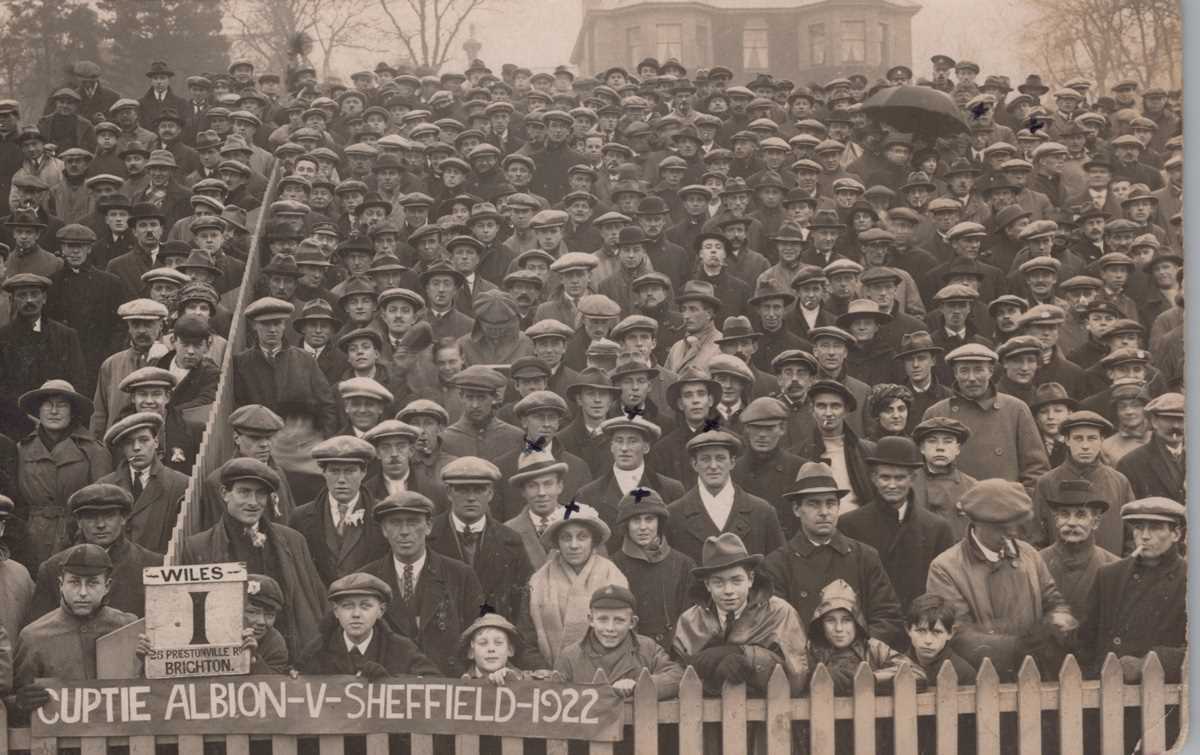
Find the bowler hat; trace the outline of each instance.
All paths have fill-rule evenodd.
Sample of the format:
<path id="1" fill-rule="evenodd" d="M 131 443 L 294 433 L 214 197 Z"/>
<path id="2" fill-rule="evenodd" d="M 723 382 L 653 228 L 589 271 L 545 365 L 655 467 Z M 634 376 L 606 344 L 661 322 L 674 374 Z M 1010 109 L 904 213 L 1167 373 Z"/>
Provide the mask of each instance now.
<path id="1" fill-rule="evenodd" d="M 898 436 L 885 436 L 877 441 L 874 451 L 866 458 L 867 464 L 878 465 L 886 465 L 913 468 L 922 467 L 924 462 L 914 441 L 908 437 Z"/>

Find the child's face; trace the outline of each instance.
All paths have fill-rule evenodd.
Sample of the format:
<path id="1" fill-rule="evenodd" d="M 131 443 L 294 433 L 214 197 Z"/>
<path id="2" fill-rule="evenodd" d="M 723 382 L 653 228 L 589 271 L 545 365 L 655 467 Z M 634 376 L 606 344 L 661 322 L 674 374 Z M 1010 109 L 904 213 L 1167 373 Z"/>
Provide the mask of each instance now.
<path id="1" fill-rule="evenodd" d="M 845 609 L 836 609 L 822 617 L 822 623 L 826 639 L 832 647 L 839 650 L 847 648 L 855 641 L 857 628 L 852 615 Z"/>
<path id="2" fill-rule="evenodd" d="M 383 615 L 386 605 L 374 596 L 348 596 L 337 601 L 334 606 L 334 614 L 347 637 L 352 641 L 356 643 L 360 642 L 371 633 L 375 624 Z"/>
<path id="3" fill-rule="evenodd" d="M 1048 404 L 1039 408 L 1036 417 L 1037 423 L 1044 437 L 1054 437 L 1058 435 L 1060 423 L 1070 414 L 1070 410 L 1065 404 Z"/>
<path id="4" fill-rule="evenodd" d="M 591 630 L 603 647 L 610 649 L 617 647 L 634 628 L 637 622 L 637 618 L 631 608 L 593 608 L 589 616 Z"/>
<path id="5" fill-rule="evenodd" d="M 244 627 L 253 629 L 256 640 L 261 640 L 274 625 L 277 615 L 276 611 L 254 602 L 247 600 L 244 607 Z"/>
<path id="6" fill-rule="evenodd" d="M 936 432 L 928 435 L 921 441 L 921 452 L 924 459 L 930 466 L 937 468 L 950 467 L 955 463 L 960 453 L 961 449 L 957 436 L 950 433 Z"/>
<path id="7" fill-rule="evenodd" d="M 500 629 L 492 627 L 484 627 L 475 633 L 468 648 L 468 658 L 473 661 L 477 668 L 484 673 L 491 673 L 505 667 L 514 654 L 508 634 Z"/>
<path id="8" fill-rule="evenodd" d="M 944 648 L 952 636 L 952 632 L 940 621 L 931 624 L 908 626 L 906 630 L 917 658 L 923 664 L 927 664 L 933 661 Z"/>

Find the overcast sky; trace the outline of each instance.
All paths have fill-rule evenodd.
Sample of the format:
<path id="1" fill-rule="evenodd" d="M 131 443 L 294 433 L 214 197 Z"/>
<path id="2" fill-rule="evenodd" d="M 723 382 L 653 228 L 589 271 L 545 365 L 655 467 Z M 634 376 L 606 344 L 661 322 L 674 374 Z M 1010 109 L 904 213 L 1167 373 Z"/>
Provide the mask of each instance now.
<path id="1" fill-rule="evenodd" d="M 929 57 L 935 53 L 945 53 L 956 59 L 964 57 L 979 63 L 985 73 L 1005 73 L 1011 77 L 1014 88 L 1026 74 L 1038 71 L 1036 63 L 1026 62 L 1022 42 L 1023 27 L 1030 21 L 1029 0 L 923 0 L 923 8 L 913 18 L 914 68 L 920 76 L 929 72 Z M 483 45 L 480 55 L 495 71 L 505 61 L 537 68 L 551 67 L 568 61 L 581 21 L 580 3 L 576 0 L 493 0 L 488 9 L 478 11 L 474 20 L 477 40 Z M 356 68 L 371 66 L 382 57 L 378 54 L 338 56 L 338 68 L 343 77 Z M 464 35 L 456 45 L 456 56 L 447 67 L 459 69 L 465 66 L 461 43 L 467 39 Z M 753 0 L 746 0 L 747 7 L 753 7 Z"/>

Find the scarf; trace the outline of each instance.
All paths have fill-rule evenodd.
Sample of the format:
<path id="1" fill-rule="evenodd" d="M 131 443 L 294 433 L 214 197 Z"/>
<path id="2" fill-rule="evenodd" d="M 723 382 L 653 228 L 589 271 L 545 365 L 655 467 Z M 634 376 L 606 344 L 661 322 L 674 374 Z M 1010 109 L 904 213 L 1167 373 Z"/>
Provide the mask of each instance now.
<path id="1" fill-rule="evenodd" d="M 607 675 L 624 657 L 637 654 L 637 647 L 633 644 L 634 632 L 630 630 L 618 645 L 611 649 L 606 648 L 598 639 L 590 628 L 580 644 L 585 655 L 596 668 L 604 669 Z M 610 683 L 618 680 L 610 677 Z"/>
<path id="2" fill-rule="evenodd" d="M 652 564 L 656 564 L 665 560 L 671 554 L 671 549 L 664 537 L 660 536 L 656 542 L 646 547 L 641 546 L 635 543 L 632 538 L 628 537 L 623 538 L 622 545 L 622 552 L 628 556 Z"/>
<path id="3" fill-rule="evenodd" d="M 560 553 L 554 551 L 550 558 L 530 579 L 530 611 L 537 632 L 538 642 L 543 655 L 551 666 L 566 647 L 584 638 L 589 626 L 587 620 L 591 596 L 596 589 L 609 585 L 628 587 L 627 579 L 609 559 L 594 554 L 578 573 L 564 562 Z"/>

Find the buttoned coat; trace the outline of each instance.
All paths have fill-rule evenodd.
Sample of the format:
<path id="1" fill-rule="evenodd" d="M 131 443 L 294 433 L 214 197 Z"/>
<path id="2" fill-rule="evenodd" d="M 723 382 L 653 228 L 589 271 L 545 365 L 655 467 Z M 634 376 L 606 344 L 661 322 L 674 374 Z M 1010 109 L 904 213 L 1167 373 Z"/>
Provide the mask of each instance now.
<path id="1" fill-rule="evenodd" d="M 466 658 L 460 651 L 460 634 L 479 616 L 483 590 L 471 566 L 433 551 L 426 551 L 426 560 L 410 603 L 403 600 L 396 570 L 396 561 L 390 553 L 364 567 L 362 571 L 382 579 L 391 589 L 395 599 L 388 605 L 386 617 L 399 633 L 411 639 L 438 667 L 443 676 L 458 677 L 466 670 Z"/>
<path id="2" fill-rule="evenodd" d="M 233 396 L 235 407 L 251 404 L 260 404 L 285 417 L 290 413 L 288 408 L 306 407 L 316 419 L 318 428 L 328 436 L 334 432 L 337 424 L 337 407 L 329 383 L 311 355 L 293 347 L 284 347 L 277 355 L 273 364 L 268 361 L 261 348 L 251 347 L 233 356 Z"/>
<path id="3" fill-rule="evenodd" d="M 877 552 L 873 547 L 835 531 L 827 545 L 816 546 L 801 532 L 766 556 L 761 567 L 771 578 L 775 594 L 793 606 L 801 616 L 813 617 L 820 602 L 822 588 L 839 579 L 845 580 L 855 591 L 860 609 L 865 617 L 870 636 L 894 647 L 903 647 L 907 641 L 898 599 Z"/>
<path id="4" fill-rule="evenodd" d="M 750 554 L 767 554 L 783 545 L 785 541 L 775 508 L 761 498 L 750 494 L 732 482 L 734 491 L 733 504 L 724 527 L 719 530 L 709 515 L 701 499 L 698 487 L 693 487 L 682 496 L 668 504 L 667 538 L 673 547 L 699 563 L 702 559 L 703 544 L 708 537 L 730 532 L 739 536 Z"/>
<path id="5" fill-rule="evenodd" d="M 1126 476 L 1132 488 L 1135 498 L 1142 498 L 1154 496 L 1163 496 L 1182 503 L 1186 501 L 1186 471 L 1183 459 L 1174 459 L 1156 432 L 1146 444 L 1127 453 L 1117 464 L 1117 470 Z"/>
<path id="6" fill-rule="evenodd" d="M 1095 533 L 1096 545 L 1118 556 L 1128 551 L 1125 527 L 1120 515 L 1121 506 L 1135 499 L 1131 484 L 1124 474 L 1101 462 L 1085 467 L 1068 459 L 1038 478 L 1033 497 L 1036 522 L 1028 542 L 1044 547 L 1053 544 L 1056 538 L 1053 509 L 1047 504 L 1047 499 L 1054 494 L 1059 482 L 1070 480 L 1087 480 L 1091 485 L 1092 493 L 1108 503 L 1108 510 L 1102 515 L 1099 526 Z"/>
<path id="7" fill-rule="evenodd" d="M 692 605 L 692 591 L 696 580 L 690 572 L 696 565 L 694 560 L 663 542 L 653 561 L 648 558 L 648 552 L 626 538 L 609 558 L 625 576 L 637 603 L 638 631 L 654 640 L 664 648 L 670 646 L 679 616 Z"/>
<path id="8" fill-rule="evenodd" d="M 561 445 L 564 449 L 584 460 L 593 475 L 602 475 L 612 464 L 609 440 L 604 433 L 590 434 L 581 413 L 555 436 L 555 446 Z"/>
<path id="9" fill-rule="evenodd" d="M 105 271 L 120 278 L 127 290 L 137 295 L 141 295 L 146 288 L 140 277 L 156 265 L 149 254 L 135 244 L 130 250 L 119 256 L 110 259 L 106 266 Z"/>
<path id="10" fill-rule="evenodd" d="M 40 332 L 33 332 L 29 323 L 22 319 L 15 319 L 0 329 L 0 430 L 16 441 L 33 428 L 33 421 L 17 407 L 17 399 L 24 393 L 38 388 L 50 379 L 64 379 L 76 387 L 90 384 L 78 334 L 73 328 L 42 315 Z M 80 417 L 77 421 L 86 425 L 88 418 Z"/>
<path id="11" fill-rule="evenodd" d="M 597 510 L 601 518 L 614 530 L 611 543 L 615 544 L 620 542 L 624 533 L 616 531 L 617 507 L 624 495 L 619 486 L 611 464 L 604 474 L 579 488 L 574 498 L 579 502 L 586 504 Z M 657 472 L 647 463 L 636 487 L 651 489 L 657 492 L 664 501 L 674 501 L 684 496 L 685 490 L 679 481 Z"/>
<path id="12" fill-rule="evenodd" d="M 65 265 L 52 277 L 52 285 L 47 294 L 46 315 L 75 329 L 79 337 L 88 379 L 86 383 L 74 387 L 85 395 L 90 395 L 95 387 L 93 378 L 106 358 L 122 347 L 126 336 L 125 322 L 117 315 L 118 307 L 133 296 L 133 292 L 127 290 L 119 278 L 98 268 L 89 261 L 76 273 Z"/>
<path id="13" fill-rule="evenodd" d="M 751 449 L 746 451 L 737 459 L 731 474 L 732 479 L 747 492 L 765 500 L 775 508 L 785 537 L 790 538 L 797 530 L 798 524 L 792 511 L 791 503 L 783 498 L 784 494 L 795 488 L 796 476 L 805 459 L 778 446 L 768 454 L 760 454 Z"/>
<path id="14" fill-rule="evenodd" d="M 903 520 L 898 520 L 893 506 L 877 497 L 857 509 L 838 517 L 837 526 L 846 536 L 875 548 L 899 600 L 901 611 L 906 611 L 913 600 L 925 592 L 928 570 L 934 559 L 956 542 L 951 526 L 945 519 L 926 510 L 918 504 L 917 498 L 911 491 Z"/>
<path id="15" fill-rule="evenodd" d="M 335 621 L 331 626 L 327 621 L 326 629 L 301 651 L 295 665 L 297 670 L 304 674 L 321 675 L 356 675 L 366 662 L 373 662 L 383 666 L 391 676 L 439 676 L 443 674 L 426 654 L 410 639 L 393 632 L 382 621 L 376 624 L 366 653 L 359 659 L 352 658 L 346 648 L 343 631 Z"/>
<path id="16" fill-rule="evenodd" d="M 1187 648 L 1187 563 L 1175 549 L 1154 566 L 1147 568 L 1137 558 L 1131 557 L 1100 567 L 1091 593 L 1087 622 L 1080 627 L 1079 640 L 1087 674 L 1098 675 L 1108 653 L 1139 658 L 1152 651 L 1158 654 L 1169 684 L 1180 680 L 1180 667 Z"/>
<path id="17" fill-rule="evenodd" d="M 126 520 L 126 534 L 132 542 L 156 553 L 165 553 L 178 519 L 179 510 L 190 479 L 187 475 L 165 466 L 158 458 L 154 458 L 149 468 L 149 477 L 141 493 L 134 501 L 133 507 Z M 113 472 L 101 478 L 96 482 L 117 485 L 132 495 L 132 477 L 128 462 L 123 460 Z"/>
<path id="18" fill-rule="evenodd" d="M 67 529 L 67 501 L 73 493 L 109 473 L 113 469 L 110 453 L 85 430 L 76 426 L 69 437 L 57 443 L 53 449 L 47 449 L 39 432 L 32 432 L 18 443 L 18 494 L 25 510 L 16 512 L 25 519 L 29 527 L 29 538 L 34 558 L 39 562 L 70 544 Z"/>
<path id="19" fill-rule="evenodd" d="M 367 564 L 389 553 L 389 546 L 373 516 L 376 499 L 365 486 L 360 487 L 358 505 L 364 512 L 360 523 L 345 528 L 339 545 L 336 538 L 328 491 L 323 488 L 315 499 L 296 508 L 288 521 L 288 526 L 300 533 L 306 540 L 318 573 L 326 586 L 338 578 L 361 570 Z"/>
<path id="20" fill-rule="evenodd" d="M 108 554 L 113 564 L 112 579 L 112 588 L 108 596 L 107 605 L 120 611 L 129 613 L 139 617 L 144 615 L 144 588 L 142 578 L 144 568 L 164 565 L 164 555 L 149 550 L 131 541 L 126 537 L 121 537 L 108 548 Z M 60 550 L 38 566 L 30 616 L 34 618 L 47 614 L 59 606 L 60 602 L 58 579 L 61 574 L 61 565 L 66 560 L 67 550 Z"/>
<path id="21" fill-rule="evenodd" d="M 1049 461 L 1032 413 L 1024 402 L 1009 395 L 995 392 L 981 400 L 968 399 L 956 390 L 952 396 L 933 405 L 923 414 L 923 420 L 933 417 L 948 417 L 959 420 L 971 430 L 971 436 L 963 446 L 956 465 L 962 471 L 980 480 L 994 478 L 1020 482 L 1032 497 L 1036 480 L 1049 469 Z"/>

